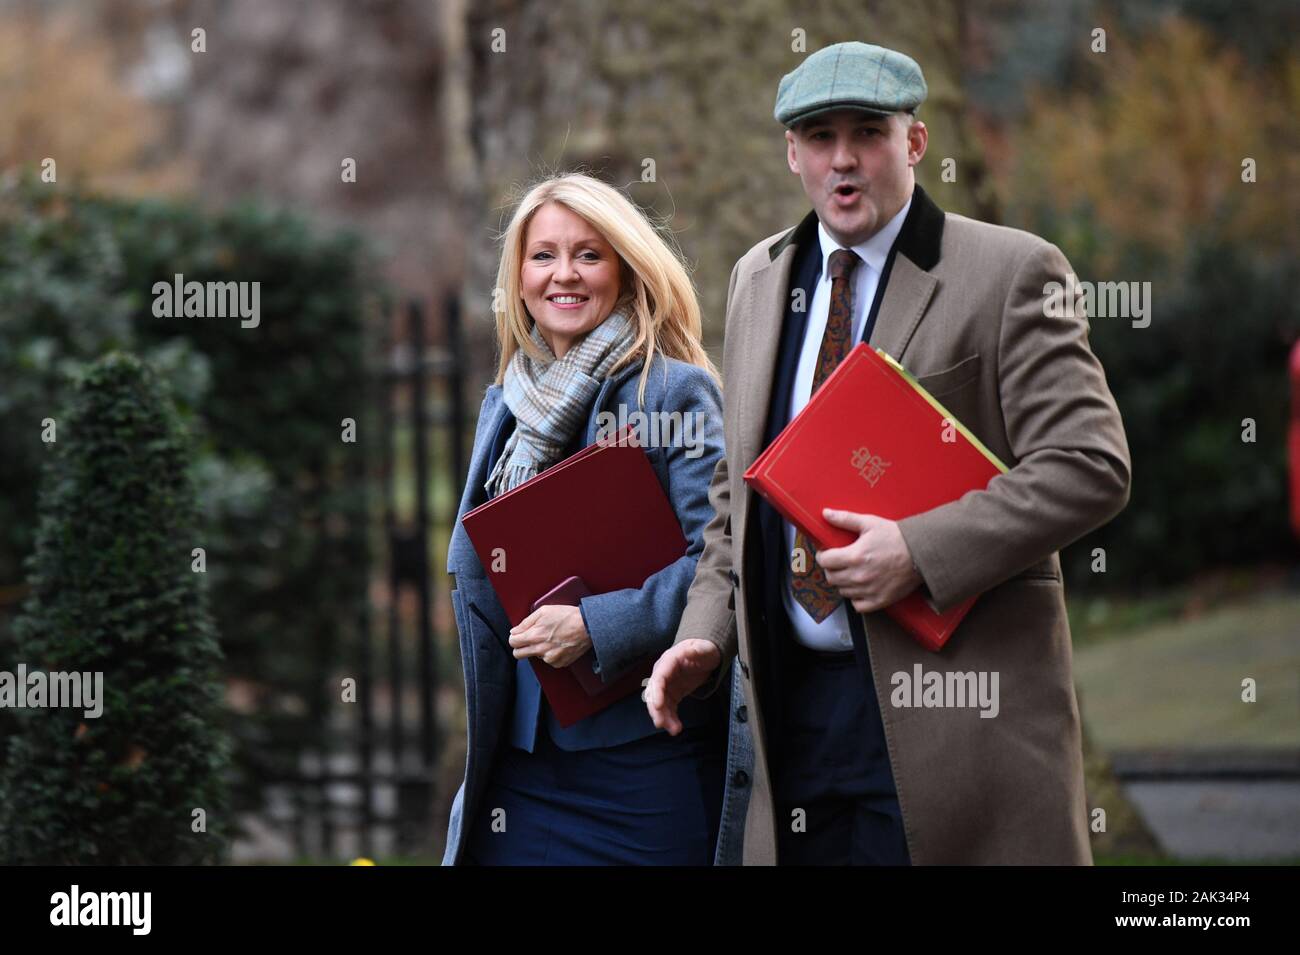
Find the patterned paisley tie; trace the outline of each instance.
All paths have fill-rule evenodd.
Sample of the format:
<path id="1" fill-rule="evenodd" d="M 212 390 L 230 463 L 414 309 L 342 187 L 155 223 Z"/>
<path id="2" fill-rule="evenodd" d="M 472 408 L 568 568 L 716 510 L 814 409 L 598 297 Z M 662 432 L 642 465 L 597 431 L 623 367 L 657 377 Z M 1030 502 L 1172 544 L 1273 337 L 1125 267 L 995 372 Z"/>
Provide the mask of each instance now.
<path id="1" fill-rule="evenodd" d="M 829 255 L 829 273 L 832 281 L 829 315 L 815 370 L 810 395 L 816 391 L 849 351 L 852 328 L 852 274 L 861 260 L 852 250 L 838 249 Z M 837 589 L 828 582 L 824 569 L 815 562 L 815 547 L 802 531 L 798 531 L 795 540 L 796 549 L 802 548 L 805 556 L 803 571 L 792 569 L 792 591 L 795 599 L 818 624 L 832 613 L 842 600 Z"/>

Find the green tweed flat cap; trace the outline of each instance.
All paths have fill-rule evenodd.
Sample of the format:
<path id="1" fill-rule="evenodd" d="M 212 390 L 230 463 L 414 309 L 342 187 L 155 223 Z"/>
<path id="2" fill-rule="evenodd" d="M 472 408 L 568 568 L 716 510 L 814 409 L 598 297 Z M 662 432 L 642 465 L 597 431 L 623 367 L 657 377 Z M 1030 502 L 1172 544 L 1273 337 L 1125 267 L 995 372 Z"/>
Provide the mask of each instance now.
<path id="1" fill-rule="evenodd" d="M 927 88 L 920 66 L 911 58 L 899 52 L 859 42 L 844 42 L 823 48 L 809 55 L 800 66 L 782 78 L 777 93 L 774 117 L 788 128 L 815 115 L 836 109 L 855 108 L 879 115 L 914 109 L 926 98 Z"/>

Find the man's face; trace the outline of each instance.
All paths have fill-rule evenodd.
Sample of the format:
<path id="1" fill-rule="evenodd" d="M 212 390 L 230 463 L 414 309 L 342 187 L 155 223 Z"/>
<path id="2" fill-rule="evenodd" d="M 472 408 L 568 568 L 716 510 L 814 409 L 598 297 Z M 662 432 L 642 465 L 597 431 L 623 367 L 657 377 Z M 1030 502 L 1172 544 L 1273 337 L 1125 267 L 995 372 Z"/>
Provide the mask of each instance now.
<path id="1" fill-rule="evenodd" d="M 826 230 L 845 247 L 858 244 L 876 233 L 900 210 L 910 195 L 915 181 L 912 169 L 923 157 L 929 136 L 924 124 L 906 114 L 878 117 L 858 110 L 844 109 L 821 114 L 786 132 L 789 168 L 801 178 L 807 196 Z"/>

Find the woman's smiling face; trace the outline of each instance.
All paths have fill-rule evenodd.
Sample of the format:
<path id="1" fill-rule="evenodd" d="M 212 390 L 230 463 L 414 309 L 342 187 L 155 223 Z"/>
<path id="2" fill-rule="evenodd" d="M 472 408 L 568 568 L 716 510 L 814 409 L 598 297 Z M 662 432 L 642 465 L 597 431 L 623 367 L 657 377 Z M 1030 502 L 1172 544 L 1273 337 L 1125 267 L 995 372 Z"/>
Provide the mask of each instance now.
<path id="1" fill-rule="evenodd" d="M 559 202 L 547 202 L 536 210 L 526 228 L 520 278 L 522 299 L 544 338 L 558 358 L 611 314 L 620 292 L 620 261 L 613 247 L 584 219 Z"/>

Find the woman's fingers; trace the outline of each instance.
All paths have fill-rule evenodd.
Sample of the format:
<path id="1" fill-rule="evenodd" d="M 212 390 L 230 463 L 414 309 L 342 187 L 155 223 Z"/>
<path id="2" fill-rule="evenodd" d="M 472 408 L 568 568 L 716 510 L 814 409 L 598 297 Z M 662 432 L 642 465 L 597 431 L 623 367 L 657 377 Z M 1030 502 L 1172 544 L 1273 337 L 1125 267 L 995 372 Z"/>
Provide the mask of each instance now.
<path id="1" fill-rule="evenodd" d="M 549 636 L 545 628 L 539 627 L 533 627 L 510 636 L 508 641 L 513 650 L 513 655 L 517 660 L 545 653 L 549 648 Z"/>
<path id="2" fill-rule="evenodd" d="M 516 649 L 532 645 L 541 641 L 542 637 L 539 633 L 536 633 L 530 630 L 513 634 L 507 639 L 510 646 Z"/>
<path id="3" fill-rule="evenodd" d="M 544 606 L 532 612 L 511 629 L 511 634 L 523 632 L 530 628 L 536 623 L 539 616 L 546 607 Z"/>

